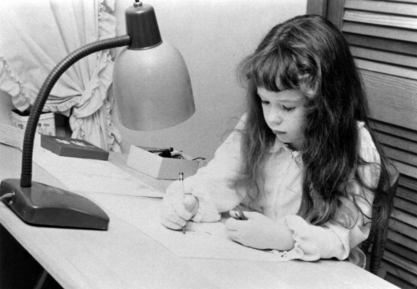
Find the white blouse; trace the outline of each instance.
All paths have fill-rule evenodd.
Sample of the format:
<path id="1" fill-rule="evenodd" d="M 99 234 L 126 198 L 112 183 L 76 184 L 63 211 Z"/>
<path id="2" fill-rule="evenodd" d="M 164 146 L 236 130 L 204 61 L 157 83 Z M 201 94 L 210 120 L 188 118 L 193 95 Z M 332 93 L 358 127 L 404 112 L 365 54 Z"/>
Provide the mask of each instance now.
<path id="1" fill-rule="evenodd" d="M 351 202 L 354 197 L 362 212 L 357 214 L 358 218 L 356 224 L 347 228 L 335 221 L 331 221 L 319 226 L 312 225 L 297 215 L 301 203 L 303 163 L 299 152 L 292 151 L 277 139 L 275 143 L 266 156 L 260 177 L 257 181 L 260 193 L 258 198 L 250 203 L 251 208 L 274 220 L 285 219 L 285 223 L 293 233 L 295 244 L 294 248 L 283 255 L 289 259 L 299 259 L 310 261 L 321 259 L 336 258 L 340 260 L 346 259 L 364 268 L 365 263 L 365 256 L 357 246 L 368 237 L 370 230 L 370 222 L 373 194 L 358 185 L 357 181 L 352 178 L 347 188 L 351 193 L 351 200 L 342 200 L 346 208 L 357 211 Z M 241 178 L 240 172 L 242 161 L 240 149 L 241 132 L 246 118 L 245 115 L 239 122 L 235 129 L 222 145 L 217 149 L 214 159 L 205 167 L 200 169 L 195 175 L 184 180 L 185 190 L 198 198 L 199 202 L 199 209 L 192 221 L 199 222 L 214 222 L 220 220 L 220 213 L 231 210 L 241 203 L 247 207 L 249 203 L 248 192 L 256 188 L 237 186 L 235 181 Z M 371 186 L 376 186 L 379 178 L 379 170 L 380 158 L 369 133 L 362 122 L 358 122 L 360 149 L 361 158 L 373 165 L 362 166 L 359 171 L 364 181 Z M 179 182 L 175 182 L 167 188 L 167 193 L 181 189 Z"/>

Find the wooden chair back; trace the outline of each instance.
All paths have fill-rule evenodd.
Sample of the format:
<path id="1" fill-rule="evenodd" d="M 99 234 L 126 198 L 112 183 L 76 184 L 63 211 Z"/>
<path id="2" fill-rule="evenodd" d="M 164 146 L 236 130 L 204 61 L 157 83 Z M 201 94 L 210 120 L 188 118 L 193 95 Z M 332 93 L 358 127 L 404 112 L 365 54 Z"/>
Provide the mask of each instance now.
<path id="1" fill-rule="evenodd" d="M 387 218 L 383 221 L 382 226 L 377 226 L 374 224 L 372 224 L 371 231 L 369 237 L 362 243 L 361 248 L 367 256 L 368 260 L 366 268 L 367 270 L 376 275 L 377 275 L 380 268 L 386 245 L 387 239 L 388 228 L 389 220 L 391 215 L 391 211 L 390 211 Z M 396 168 L 392 165 L 389 166 L 389 171 L 392 177 L 391 184 L 388 194 L 391 202 L 393 202 L 394 197 L 395 197 L 399 179 L 399 173 Z M 373 207 L 373 215 L 376 215 L 378 213 L 379 207 Z"/>

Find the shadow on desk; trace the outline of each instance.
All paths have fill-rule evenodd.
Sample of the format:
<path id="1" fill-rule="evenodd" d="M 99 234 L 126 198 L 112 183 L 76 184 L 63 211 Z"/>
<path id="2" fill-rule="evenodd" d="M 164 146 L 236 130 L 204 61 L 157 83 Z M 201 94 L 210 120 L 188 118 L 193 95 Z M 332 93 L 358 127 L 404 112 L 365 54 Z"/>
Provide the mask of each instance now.
<path id="1" fill-rule="evenodd" d="M 38 288 L 36 286 L 43 271 L 44 271 L 41 265 L 24 249 L 4 227 L 0 223 L 0 289 Z M 40 288 L 45 289 L 59 289 L 63 288 L 48 274 L 48 278 Z"/>

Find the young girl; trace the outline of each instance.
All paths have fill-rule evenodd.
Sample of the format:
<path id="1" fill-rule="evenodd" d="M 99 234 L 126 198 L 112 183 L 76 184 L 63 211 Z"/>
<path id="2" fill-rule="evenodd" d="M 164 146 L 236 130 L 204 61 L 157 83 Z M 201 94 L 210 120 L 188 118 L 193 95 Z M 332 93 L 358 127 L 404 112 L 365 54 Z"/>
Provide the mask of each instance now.
<path id="1" fill-rule="evenodd" d="M 254 53 L 245 59 L 240 67 L 241 74 L 247 85 L 247 112 L 240 120 L 236 128 L 216 152 L 214 159 L 194 176 L 187 178 L 183 184 L 175 182 L 168 188 L 163 201 L 162 224 L 171 229 L 179 230 L 190 220 L 197 222 L 214 222 L 220 220 L 220 213 L 231 210 L 240 204 L 248 210 L 244 214 L 249 220 L 227 219 L 226 230 L 231 239 L 246 246 L 261 249 L 273 249 L 284 251 L 287 258 L 311 261 L 326 258 L 347 259 L 363 267 L 365 263 L 365 255 L 356 247 L 369 236 L 371 222 L 378 222 L 385 217 L 390 206 L 386 192 L 390 184 L 390 179 L 387 169 L 387 161 L 369 126 L 367 100 L 348 45 L 340 31 L 322 17 L 307 15 L 296 17 L 276 26 L 267 34 Z M 381 216 L 372 216 L 372 205 L 381 207 Z"/>

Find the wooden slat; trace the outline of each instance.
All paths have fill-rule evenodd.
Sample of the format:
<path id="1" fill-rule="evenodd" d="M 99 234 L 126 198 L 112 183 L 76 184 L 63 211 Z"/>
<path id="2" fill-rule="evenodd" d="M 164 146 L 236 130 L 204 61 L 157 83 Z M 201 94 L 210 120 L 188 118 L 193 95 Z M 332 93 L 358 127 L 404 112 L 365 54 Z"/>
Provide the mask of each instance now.
<path id="1" fill-rule="evenodd" d="M 413 3 L 417 4 L 417 0 L 389 0 L 387 1 L 394 2 L 409 3 Z"/>
<path id="2" fill-rule="evenodd" d="M 393 218 L 404 223 L 409 225 L 417 229 L 417 217 L 407 213 L 401 210 L 394 208 L 391 218 Z"/>
<path id="3" fill-rule="evenodd" d="M 389 262 L 398 266 L 412 274 L 417 275 L 417 268 L 416 263 L 413 262 L 405 259 L 387 250 L 387 251 L 384 252 L 383 260 L 384 259 Z"/>
<path id="4" fill-rule="evenodd" d="M 408 4 L 400 3 L 392 3 L 384 1 L 367 1 L 347 0 L 345 4 L 345 9 L 352 9 L 365 11 L 378 12 L 393 14 L 401 15 L 416 16 L 417 14 L 417 5 Z"/>
<path id="5" fill-rule="evenodd" d="M 417 143 L 417 131 L 412 130 L 386 123 L 373 119 L 371 119 L 371 127 L 377 132 L 378 136 L 381 134 L 387 134 L 399 137 Z"/>
<path id="6" fill-rule="evenodd" d="M 391 272 L 391 274 L 392 274 L 399 277 L 401 279 L 406 281 L 411 284 L 417 284 L 417 276 L 405 270 L 404 270 L 400 267 L 396 266 L 393 264 L 389 262 L 383 261 L 382 266 L 387 272 Z"/>
<path id="7" fill-rule="evenodd" d="M 403 41 L 407 41 L 417 43 L 417 33 L 412 30 L 384 27 L 365 24 L 350 22 L 343 22 L 342 31 L 344 32 L 357 34 L 390 39 Z"/>
<path id="8" fill-rule="evenodd" d="M 386 134 L 380 134 L 378 135 L 378 139 L 381 143 L 406 151 L 410 153 L 417 154 L 417 143 L 411 141 Z"/>
<path id="9" fill-rule="evenodd" d="M 387 146 L 383 146 L 383 148 L 386 154 L 390 159 L 394 159 L 394 160 L 409 164 L 410 165 L 417 167 L 417 155 L 413 155 L 408 152 L 400 150 Z"/>
<path id="10" fill-rule="evenodd" d="M 408 165 L 403 163 L 398 162 L 394 160 L 393 159 L 393 163 L 400 173 L 401 174 L 405 175 L 409 177 L 413 177 L 417 176 L 417 168 L 413 166 Z"/>
<path id="11" fill-rule="evenodd" d="M 411 190 L 405 187 L 399 186 L 397 189 L 396 194 L 397 196 L 410 202 L 412 202 L 416 204 L 417 207 L 417 192 L 413 190 Z M 416 212 L 414 213 L 417 213 L 417 209 L 416 207 Z"/>
<path id="12" fill-rule="evenodd" d="M 404 235 L 399 233 L 392 230 L 388 230 L 387 239 L 399 244 L 412 250 L 415 251 L 417 250 L 417 240 L 414 240 Z"/>
<path id="13" fill-rule="evenodd" d="M 393 64 L 408 67 L 417 68 L 417 57 L 405 55 L 383 51 L 373 49 L 369 49 L 355 46 L 350 46 L 351 54 L 357 58 L 368 59 L 366 60 L 376 61 Z"/>
<path id="14" fill-rule="evenodd" d="M 415 176 L 413 177 L 409 177 L 402 175 L 401 175 L 399 179 L 399 188 L 404 188 L 408 190 L 413 190 L 411 191 L 417 192 L 417 180 Z"/>
<path id="15" fill-rule="evenodd" d="M 415 203 L 413 203 L 401 198 L 397 196 L 394 200 L 394 204 L 395 208 L 399 209 L 411 215 L 414 215 L 414 218 L 417 214 L 417 204 Z M 413 225 L 417 227 L 417 223 Z M 417 247 L 416 248 L 417 250 Z"/>
<path id="16" fill-rule="evenodd" d="M 417 153 L 417 143 L 408 140 L 385 134 L 380 133 L 378 136 L 379 141 L 382 143 L 395 148 L 398 149 L 402 150 L 408 153 L 411 153 L 410 158 L 417 157 L 417 155 L 413 155 Z"/>
<path id="17" fill-rule="evenodd" d="M 361 70 L 361 73 L 368 97 L 372 115 L 372 117 L 381 121 L 404 127 L 413 130 L 417 130 L 417 82 L 407 79 L 386 75 L 365 70 Z"/>
<path id="18" fill-rule="evenodd" d="M 399 41 L 383 38 L 379 38 L 375 37 L 356 34 L 344 33 L 344 35 L 349 44 L 359 46 L 382 50 L 389 51 L 401 54 L 417 55 L 417 43 Z"/>
<path id="19" fill-rule="evenodd" d="M 392 217 L 389 221 L 389 228 L 395 231 L 407 236 L 412 239 L 417 240 L 417 230 L 411 226 L 408 225 L 400 222 L 396 220 L 393 218 Z"/>
<path id="20" fill-rule="evenodd" d="M 389 27 L 402 28 L 414 30 L 417 30 L 417 19 L 412 17 L 396 16 L 385 14 L 364 12 L 358 11 L 346 10 L 344 14 L 343 20 L 346 21 L 356 22 L 384 26 Z"/>
<path id="21" fill-rule="evenodd" d="M 407 260 L 414 262 L 416 262 L 417 258 L 417 252 L 415 251 L 416 248 L 414 248 L 414 250 L 411 250 L 407 248 L 401 244 L 396 243 L 389 240 L 388 240 L 386 244 L 386 250 L 387 250 L 398 255 Z"/>
<path id="22" fill-rule="evenodd" d="M 402 289 L 415 289 L 415 286 L 404 280 L 395 275 L 390 273 L 391 272 L 386 272 L 386 274 L 384 278 L 387 281 L 397 286 Z"/>
<path id="23" fill-rule="evenodd" d="M 417 80 L 417 70 L 410 68 L 406 68 L 388 64 L 372 61 L 360 59 L 355 59 L 355 62 L 358 68 L 366 70 L 371 71 L 377 72 L 383 74 L 387 74 L 399 77 L 413 79 L 413 80 Z"/>

